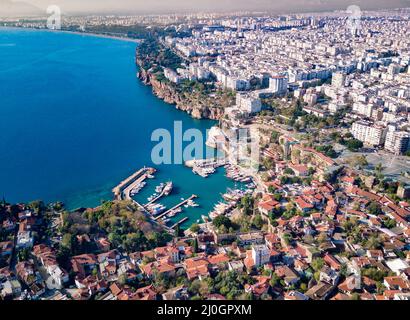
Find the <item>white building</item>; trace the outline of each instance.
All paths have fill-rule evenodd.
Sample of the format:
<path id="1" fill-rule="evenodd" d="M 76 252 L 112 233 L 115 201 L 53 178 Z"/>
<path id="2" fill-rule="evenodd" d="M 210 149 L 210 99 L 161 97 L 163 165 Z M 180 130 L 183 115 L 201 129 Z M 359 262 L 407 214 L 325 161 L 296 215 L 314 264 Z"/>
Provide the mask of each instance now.
<path id="1" fill-rule="evenodd" d="M 374 108 L 374 105 L 370 104 L 366 104 L 357 102 L 353 104 L 352 109 L 353 112 L 364 116 L 369 118 L 372 117 L 373 112 Z"/>
<path id="2" fill-rule="evenodd" d="M 174 83 L 178 84 L 184 79 L 176 73 L 176 72 L 171 69 L 168 68 L 164 68 L 164 74 L 165 78 Z"/>
<path id="3" fill-rule="evenodd" d="M 282 94 L 286 93 L 287 91 L 288 82 L 288 78 L 284 76 L 275 76 L 269 79 L 269 89 L 275 93 Z"/>
<path id="4" fill-rule="evenodd" d="M 255 267 L 259 267 L 269 262 L 270 260 L 270 252 L 267 246 L 265 245 L 253 245 L 252 248 L 252 258 L 254 262 Z"/>
<path id="5" fill-rule="evenodd" d="M 18 232 L 16 246 L 16 248 L 20 249 L 21 248 L 32 248 L 34 244 L 34 240 L 32 236 L 31 231 L 24 231 L 22 232 Z"/>
<path id="6" fill-rule="evenodd" d="M 353 124 L 351 130 L 352 135 L 357 139 L 361 141 L 365 144 L 375 146 L 383 145 L 386 137 L 386 128 L 380 125 L 373 124 L 369 122 L 365 121 L 358 121 Z"/>
<path id="7" fill-rule="evenodd" d="M 336 88 L 340 88 L 345 87 L 346 78 L 346 74 L 342 72 L 337 72 L 332 74 L 332 86 Z"/>
<path id="8" fill-rule="evenodd" d="M 409 132 L 401 131 L 389 130 L 386 135 L 385 148 L 388 151 L 393 153 L 397 155 L 403 154 L 407 152 L 409 148 L 410 142 L 410 134 Z"/>
<path id="9" fill-rule="evenodd" d="M 249 90 L 250 88 L 250 83 L 249 81 L 245 79 L 241 79 L 236 77 L 227 76 L 226 79 L 226 85 L 225 87 L 231 90 L 236 91 L 242 91 Z"/>
<path id="10" fill-rule="evenodd" d="M 250 94 L 245 94 L 237 93 L 236 98 L 236 102 L 237 108 L 244 112 L 249 113 L 256 113 L 261 111 L 262 105 L 261 100 L 258 98 Z"/>

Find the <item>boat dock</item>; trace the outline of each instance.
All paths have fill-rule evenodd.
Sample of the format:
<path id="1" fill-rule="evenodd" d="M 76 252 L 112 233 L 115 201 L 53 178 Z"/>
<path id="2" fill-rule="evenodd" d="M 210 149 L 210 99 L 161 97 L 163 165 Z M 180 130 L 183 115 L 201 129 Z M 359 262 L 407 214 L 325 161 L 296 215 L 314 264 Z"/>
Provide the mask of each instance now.
<path id="1" fill-rule="evenodd" d="M 170 227 L 172 229 L 173 229 L 177 226 L 183 223 L 188 220 L 188 217 L 185 217 Z"/>
<path id="2" fill-rule="evenodd" d="M 154 203 L 164 196 L 164 195 L 168 195 L 170 192 L 171 191 L 167 190 L 166 185 L 162 190 L 160 194 L 156 197 L 144 205 L 144 207 L 150 206 L 149 205 Z M 172 192 L 172 189 L 171 190 Z"/>
<path id="3" fill-rule="evenodd" d="M 154 168 L 149 168 L 145 167 L 141 169 L 140 169 L 124 180 L 120 182 L 117 186 L 112 189 L 112 191 L 114 195 L 115 200 L 124 200 L 124 199 L 128 200 L 132 199 L 130 193 L 132 189 L 145 180 L 148 176 L 156 171 Z"/>
<path id="4" fill-rule="evenodd" d="M 185 166 L 192 168 L 193 173 L 196 174 L 200 175 L 201 177 L 206 178 L 211 174 L 215 173 L 215 172 L 218 167 L 224 166 L 228 163 L 226 158 L 212 158 L 210 159 L 190 160 L 185 162 Z"/>
<path id="5" fill-rule="evenodd" d="M 124 200 L 124 198 L 130 200 L 141 209 L 141 210 L 146 216 L 149 219 L 155 224 L 163 228 L 171 234 L 174 234 L 174 230 L 171 228 L 163 224 L 160 224 L 156 219 L 152 219 L 151 214 L 147 211 L 145 207 L 130 197 L 130 192 L 134 186 L 143 181 L 150 175 L 156 172 L 156 169 L 145 167 L 137 171 L 127 178 L 121 182 L 114 188 L 111 190 L 114 194 L 115 200 Z"/>
<path id="6" fill-rule="evenodd" d="M 153 219 L 156 221 L 163 217 L 167 215 L 172 211 L 176 209 L 177 209 L 185 204 L 189 201 L 193 199 L 197 198 L 197 195 L 193 195 L 187 199 L 184 200 L 172 208 L 168 210 Z"/>
<path id="7" fill-rule="evenodd" d="M 144 207 L 150 206 L 149 205 L 154 203 L 162 197 L 163 197 L 165 193 L 165 189 L 163 190 L 162 190 L 160 194 L 156 197 L 144 205 Z"/>

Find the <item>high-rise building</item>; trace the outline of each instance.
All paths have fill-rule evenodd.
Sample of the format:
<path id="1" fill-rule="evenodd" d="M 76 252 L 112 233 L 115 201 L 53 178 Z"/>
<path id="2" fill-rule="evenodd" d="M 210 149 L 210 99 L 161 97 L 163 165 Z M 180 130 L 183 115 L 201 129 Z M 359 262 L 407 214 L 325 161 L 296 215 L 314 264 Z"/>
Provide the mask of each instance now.
<path id="1" fill-rule="evenodd" d="M 336 88 L 340 88 L 345 87 L 346 78 L 346 74 L 342 72 L 336 72 L 332 74 L 332 86 Z"/>
<path id="2" fill-rule="evenodd" d="M 351 130 L 352 135 L 357 139 L 368 145 L 375 146 L 383 145 L 385 141 L 387 129 L 385 127 L 365 121 L 358 121 L 353 124 Z"/>
<path id="3" fill-rule="evenodd" d="M 391 130 L 387 132 L 386 136 L 385 149 L 397 155 L 403 154 L 407 152 L 409 150 L 410 142 L 410 133 L 408 132 Z"/>
<path id="4" fill-rule="evenodd" d="M 236 106 L 241 110 L 244 112 L 249 113 L 256 113 L 260 111 L 261 111 L 262 105 L 261 101 L 259 98 L 252 95 L 251 94 L 237 93 L 236 98 Z"/>
<path id="5" fill-rule="evenodd" d="M 365 116 L 369 118 L 371 117 L 373 113 L 374 107 L 372 104 L 367 104 L 361 103 L 355 102 L 352 107 L 352 111 L 358 114 Z"/>
<path id="6" fill-rule="evenodd" d="M 269 85 L 269 89 L 273 91 L 274 93 L 283 94 L 287 92 L 288 82 L 288 78 L 285 76 L 275 76 L 271 78 L 270 77 Z"/>

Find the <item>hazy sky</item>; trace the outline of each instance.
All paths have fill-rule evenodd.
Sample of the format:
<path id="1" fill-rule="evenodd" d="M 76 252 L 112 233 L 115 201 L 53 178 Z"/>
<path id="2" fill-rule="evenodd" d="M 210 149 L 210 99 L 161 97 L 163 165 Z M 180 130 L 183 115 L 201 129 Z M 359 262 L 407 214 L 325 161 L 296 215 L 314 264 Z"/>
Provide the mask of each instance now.
<path id="1" fill-rule="evenodd" d="M 350 5 L 354 4 L 362 7 L 362 9 L 368 9 L 395 7 L 403 7 L 410 6 L 410 0 L 0 0 L 0 10 L 12 2 L 16 4 L 23 2 L 30 4 L 43 9 L 53 4 L 59 5 L 63 12 L 70 13 L 78 12 L 91 13 L 112 12 L 147 13 L 151 12 L 155 13 L 160 12 L 184 12 L 207 11 L 248 10 L 258 11 L 258 10 L 278 12 L 311 11 L 320 11 L 332 9 L 345 9 Z"/>

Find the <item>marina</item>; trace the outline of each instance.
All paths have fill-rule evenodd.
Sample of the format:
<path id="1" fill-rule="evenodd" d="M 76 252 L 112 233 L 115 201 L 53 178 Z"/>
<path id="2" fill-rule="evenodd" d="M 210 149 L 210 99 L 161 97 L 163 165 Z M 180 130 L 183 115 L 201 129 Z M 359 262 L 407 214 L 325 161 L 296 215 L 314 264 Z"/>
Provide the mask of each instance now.
<path id="1" fill-rule="evenodd" d="M 173 187 L 173 182 L 167 182 L 166 184 L 162 183 L 158 186 L 155 189 L 155 194 L 151 196 L 146 200 L 150 201 L 143 207 L 146 207 L 154 203 L 164 196 L 168 196 L 172 191 Z"/>
<path id="2" fill-rule="evenodd" d="M 253 182 L 252 177 L 249 176 L 242 172 L 240 167 L 235 165 L 234 165 L 229 164 L 225 165 L 226 172 L 226 176 L 231 179 L 238 182 L 247 183 L 251 183 Z"/>
<path id="3" fill-rule="evenodd" d="M 145 185 L 145 180 L 148 176 L 152 176 L 156 171 L 157 169 L 144 167 L 144 168 L 140 169 L 124 180 L 120 182 L 117 186 L 112 189 L 112 191 L 116 200 L 131 200 L 132 196 L 139 192 Z"/>
<path id="4" fill-rule="evenodd" d="M 227 163 L 227 159 L 225 158 L 211 158 L 213 159 L 208 159 L 194 160 L 186 161 L 185 164 L 188 167 L 192 168 L 192 172 L 204 178 L 206 178 L 210 175 L 215 173 L 217 168 L 225 166 Z"/>
<path id="5" fill-rule="evenodd" d="M 154 218 L 154 220 L 158 220 L 165 216 L 166 216 L 170 213 L 186 204 L 187 203 L 191 200 L 197 198 L 197 195 L 190 195 L 192 196 L 185 200 L 184 200 L 176 205 L 174 207 L 167 211 Z"/>

